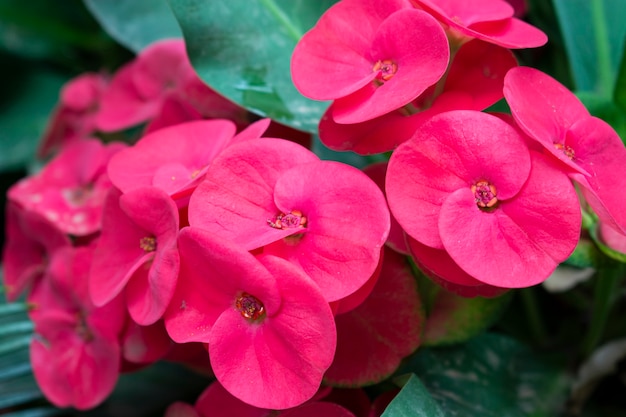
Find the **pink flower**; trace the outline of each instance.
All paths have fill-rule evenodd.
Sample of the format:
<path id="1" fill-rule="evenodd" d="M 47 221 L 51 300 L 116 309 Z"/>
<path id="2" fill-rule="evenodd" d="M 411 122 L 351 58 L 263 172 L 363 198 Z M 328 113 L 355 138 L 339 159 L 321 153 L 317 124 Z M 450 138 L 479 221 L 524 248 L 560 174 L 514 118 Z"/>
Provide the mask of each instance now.
<path id="1" fill-rule="evenodd" d="M 333 362 L 324 377 L 325 382 L 334 386 L 360 386 L 373 384 L 381 381 L 393 373 L 400 364 L 401 360 L 413 353 L 419 346 L 425 318 L 414 277 L 404 256 L 386 248 L 381 274 L 370 295 L 356 308 L 348 312 L 336 315 L 335 319 L 337 327 L 337 348 Z"/>
<path id="2" fill-rule="evenodd" d="M 253 137 L 260 137 L 270 121 L 259 121 L 235 136 L 235 126 L 230 120 L 203 120 L 189 122 L 161 129 L 145 136 L 132 146 L 112 158 L 108 166 L 108 172 L 112 183 L 124 193 L 139 187 L 152 186 L 163 190 L 182 206 L 186 205 L 190 194 L 202 179 L 212 160 L 231 143 Z"/>
<path id="3" fill-rule="evenodd" d="M 412 9 L 408 1 L 400 0 L 380 2 L 373 0 L 343 0 L 327 10 L 314 27 L 300 39 L 293 53 L 291 67 L 294 84 L 303 95 L 316 100 L 335 100 L 332 116 L 337 123 L 357 123 L 372 119 L 408 104 L 443 75 L 447 67 L 449 56 L 447 40 L 439 24 L 426 13 Z"/>
<path id="4" fill-rule="evenodd" d="M 502 89 L 504 77 L 508 70 L 518 64 L 510 51 L 501 47 L 478 40 L 474 40 L 463 45 L 455 55 L 448 72 L 441 89 L 429 88 L 408 106 L 361 123 L 341 124 L 332 119 L 335 103 L 330 106 L 320 121 L 319 130 L 320 138 L 325 145 L 334 150 L 350 150 L 360 154 L 371 154 L 390 151 L 410 138 L 420 125 L 436 114 L 450 110 L 483 110 L 503 98 Z"/>
<path id="5" fill-rule="evenodd" d="M 39 213 L 55 224 L 58 229 L 67 234 L 81 236 L 92 234 L 100 230 L 102 205 L 105 196 L 111 185 L 106 172 L 106 166 L 112 156 L 126 146 L 121 143 L 113 143 L 106 145 L 95 139 L 86 139 L 70 144 L 35 176 L 25 178 L 13 186 L 8 192 L 8 198 L 22 206 L 26 210 Z"/>
<path id="6" fill-rule="evenodd" d="M 30 354 L 34 375 L 45 396 L 58 407 L 74 407 L 81 410 L 92 408 L 101 403 L 112 391 L 117 381 L 121 356 L 119 338 L 126 316 L 118 299 L 100 308 L 94 307 L 89 300 L 87 289 L 87 277 L 90 265 L 92 248 L 88 247 L 74 248 L 66 247 L 55 252 L 45 279 L 36 287 L 28 300 L 34 307 L 30 314 L 35 326 L 35 335 L 31 343 Z"/>
<path id="7" fill-rule="evenodd" d="M 103 228 L 97 244 L 89 280 L 89 292 L 95 305 L 100 306 L 104 305 L 123 292 L 131 317 L 140 325 L 151 325 L 161 318 L 174 292 L 179 271 L 179 258 L 177 246 L 177 236 L 179 228 L 178 211 L 176 205 L 164 191 L 153 187 L 140 187 L 121 195 L 117 189 L 112 189 L 108 196 L 103 209 Z"/>
<path id="8" fill-rule="evenodd" d="M 459 267 L 475 280 L 497 287 L 515 288 L 533 285 L 545 280 L 558 264 L 570 255 L 578 240 L 581 221 L 580 209 L 575 191 L 567 177 L 560 172 L 551 161 L 537 153 L 529 151 L 522 136 L 507 123 L 491 115 L 470 111 L 453 111 L 438 115 L 422 126 L 412 139 L 400 146 L 390 159 L 386 182 L 387 196 L 391 210 L 408 235 L 422 244 L 435 249 L 444 249 Z"/>
<path id="9" fill-rule="evenodd" d="M 247 112 L 242 108 L 222 97 L 201 81 L 195 72 L 187 56 L 184 41 L 180 39 L 166 39 L 154 43 L 141 52 L 135 59 L 118 70 L 102 98 L 100 111 L 96 119 L 97 129 L 106 132 L 122 130 L 147 122 L 146 133 L 183 122 L 205 118 L 228 118 L 236 121 L 239 126 L 243 126 L 247 121 Z"/>
<path id="10" fill-rule="evenodd" d="M 2 252 L 3 282 L 7 300 L 14 301 L 26 290 L 38 282 L 48 268 L 48 262 L 54 252 L 61 248 L 71 245 L 69 237 L 57 229 L 55 225 L 38 213 L 28 211 L 9 201 L 6 207 L 6 240 Z"/>
<path id="11" fill-rule="evenodd" d="M 262 138 L 231 146 L 215 159 L 202 182 L 191 197 L 189 207 L 189 224 L 201 228 L 234 242 L 247 250 L 263 249 L 263 253 L 279 256 L 292 262 L 306 272 L 320 287 L 327 300 L 334 301 L 353 293 L 370 278 L 377 267 L 381 248 L 387 237 L 390 225 L 388 209 L 380 189 L 362 172 L 352 167 L 332 161 L 321 161 L 311 152 L 291 142 L 278 139 Z"/>
<path id="12" fill-rule="evenodd" d="M 210 232 L 189 226 L 180 232 L 179 243 L 181 258 L 180 278 L 175 295 L 165 317 L 166 328 L 173 340 L 182 343 L 191 341 L 208 342 L 210 359 L 216 378 L 232 395 L 255 407 L 273 409 L 285 409 L 301 404 L 311 398 L 320 386 L 323 374 L 331 363 L 335 349 L 336 337 L 334 321 L 330 308 L 317 287 L 294 266 L 277 257 L 265 255 L 258 259 L 247 251 Z"/>
<path id="13" fill-rule="evenodd" d="M 448 32 L 451 40 L 461 43 L 473 38 L 479 39 L 508 48 L 526 48 L 542 46 L 547 42 L 547 36 L 540 30 L 514 17 L 515 10 L 506 0 L 411 0 L 417 7 L 427 11 L 440 20 Z"/>
<path id="14" fill-rule="evenodd" d="M 544 148 L 544 152 L 558 159 L 562 164 L 562 169 L 581 186 L 581 192 L 589 204 L 603 221 L 626 234 L 626 177 L 620 174 L 626 164 L 626 150 L 618 134 L 605 122 L 591 115 L 575 95 L 557 81 L 540 71 L 527 67 L 520 67 L 510 70 L 505 79 L 504 93 L 513 116 L 521 129 Z"/>
<path id="15" fill-rule="evenodd" d="M 77 140 L 91 138 L 96 131 L 95 122 L 100 106 L 100 99 L 108 84 L 108 78 L 101 74 L 95 73 L 84 73 L 69 81 L 62 88 L 59 101 L 39 145 L 38 156 L 45 157 Z"/>

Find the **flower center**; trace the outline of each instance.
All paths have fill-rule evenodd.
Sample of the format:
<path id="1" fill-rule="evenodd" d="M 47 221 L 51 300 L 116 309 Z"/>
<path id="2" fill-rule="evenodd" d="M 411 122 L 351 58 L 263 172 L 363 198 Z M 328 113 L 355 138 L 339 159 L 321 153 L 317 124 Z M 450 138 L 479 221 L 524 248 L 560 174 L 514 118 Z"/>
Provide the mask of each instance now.
<path id="1" fill-rule="evenodd" d="M 384 82 L 387 81 L 393 77 L 397 71 L 398 67 L 396 63 L 391 60 L 378 60 L 374 65 L 372 69 L 373 72 L 377 73 L 376 79 L 380 82 Z"/>
<path id="2" fill-rule="evenodd" d="M 569 146 L 563 144 L 557 143 L 553 144 L 557 149 L 562 151 L 566 157 L 567 157 L 571 160 L 574 160 L 575 156 L 575 151 Z"/>
<path id="3" fill-rule="evenodd" d="M 236 309 L 240 312 L 243 317 L 249 319 L 253 320 L 257 320 L 261 318 L 265 315 L 265 309 L 263 303 L 255 297 L 247 293 L 244 293 L 236 299 L 235 305 Z"/>
<path id="4" fill-rule="evenodd" d="M 300 210 L 293 210 L 288 213 L 281 213 L 276 216 L 275 220 L 268 219 L 267 221 L 268 225 L 274 228 L 279 229 L 283 229 L 301 227 L 306 227 L 307 219 Z"/>
<path id="5" fill-rule="evenodd" d="M 146 252 L 154 252 L 156 249 L 157 244 L 156 239 L 155 237 L 142 237 L 140 240 L 140 248 L 144 250 Z"/>
<path id="6" fill-rule="evenodd" d="M 496 205 L 498 201 L 497 197 L 497 191 L 494 185 L 490 184 L 488 181 L 482 180 L 471 186 L 471 190 L 474 195 L 477 206 L 482 209 L 492 208 Z"/>

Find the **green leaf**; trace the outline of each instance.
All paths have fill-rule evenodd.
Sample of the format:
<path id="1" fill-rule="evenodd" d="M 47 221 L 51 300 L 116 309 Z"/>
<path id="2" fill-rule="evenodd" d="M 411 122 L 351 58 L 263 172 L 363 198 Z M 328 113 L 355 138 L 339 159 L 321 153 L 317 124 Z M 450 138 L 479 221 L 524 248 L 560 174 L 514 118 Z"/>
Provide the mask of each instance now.
<path id="1" fill-rule="evenodd" d="M 157 40 L 168 38 L 181 38 L 182 34 L 178 25 L 166 0 L 84 0 L 85 4 L 109 35 L 123 45 L 134 52 L 138 52 Z"/>
<path id="2" fill-rule="evenodd" d="M 29 348 L 33 326 L 26 313 L 26 303 L 4 303 L 4 294 L 0 294 L 0 394 L 0 414 L 5 415 L 4 413 L 16 406 L 27 407 L 32 401 L 41 400 L 43 396 L 33 376 L 30 363 Z M 31 414 L 34 415 L 45 415 L 43 414 Z M 12 416 L 14 414 L 6 414 Z"/>
<path id="3" fill-rule="evenodd" d="M 437 294 L 433 302 L 424 332 L 423 346 L 447 345 L 462 342 L 471 338 L 482 332 L 495 322 L 500 316 L 502 312 L 509 304 L 513 293 L 509 292 L 497 298 L 484 298 L 480 297 L 466 298 L 458 296 L 442 289 Z"/>
<path id="4" fill-rule="evenodd" d="M 619 107 L 624 114 L 626 114 L 626 43 L 622 52 L 621 62 L 619 66 L 617 78 L 615 85 L 614 94 L 614 100 L 615 104 Z M 624 136 L 621 137 L 624 139 Z"/>
<path id="5" fill-rule="evenodd" d="M 170 0 L 170 4 L 181 26 L 193 66 L 204 81 L 220 93 L 251 111 L 262 116 L 266 116 L 298 129 L 315 133 L 320 118 L 329 103 L 309 100 L 301 95 L 293 86 L 290 75 L 290 61 L 292 52 L 297 42 L 304 33 L 313 26 L 324 11 L 333 4 L 335 0 L 261 0 L 257 1 L 241 0 L 217 1 L 189 0 Z"/>
<path id="6" fill-rule="evenodd" d="M 424 385 L 415 374 L 411 374 L 408 380 L 400 391 L 385 410 L 381 417 L 445 417 L 445 415 L 437 403 L 432 397 Z"/>
<path id="7" fill-rule="evenodd" d="M 71 47 L 87 49 L 101 46 L 103 41 L 97 25 L 83 6 L 80 0 L 65 0 L 63 7 L 48 0 L 31 0 L 27 2 L 20 0 L 3 0 L 0 4 L 0 48 L 15 54 L 31 58 L 58 60 L 61 55 L 66 62 L 71 56 Z"/>
<path id="8" fill-rule="evenodd" d="M 462 345 L 454 347 L 420 349 L 402 371 L 416 373 L 444 411 L 446 416 L 516 417 L 539 416 L 551 417 L 557 415 L 562 406 L 569 388 L 569 380 L 559 368 L 540 359 L 531 350 L 512 339 L 498 334 L 483 334 Z"/>
<path id="9" fill-rule="evenodd" d="M 622 0 L 553 0 L 565 42 L 566 49 L 577 90 L 595 92 L 607 97 L 612 97 L 618 68 L 626 34 L 626 27 L 623 23 L 623 18 L 626 14 L 626 3 Z"/>
<path id="10" fill-rule="evenodd" d="M 0 172 L 22 168 L 28 165 L 34 158 L 36 147 L 46 127 L 51 113 L 58 99 L 60 89 L 67 78 L 43 67 L 28 66 L 13 59 L 5 61 L 2 56 L 3 65 L 0 71 L 0 77 L 6 80 L 11 80 L 11 84 L 3 92 L 3 96 L 0 100 L 0 142 L 2 149 L 0 153 Z"/>

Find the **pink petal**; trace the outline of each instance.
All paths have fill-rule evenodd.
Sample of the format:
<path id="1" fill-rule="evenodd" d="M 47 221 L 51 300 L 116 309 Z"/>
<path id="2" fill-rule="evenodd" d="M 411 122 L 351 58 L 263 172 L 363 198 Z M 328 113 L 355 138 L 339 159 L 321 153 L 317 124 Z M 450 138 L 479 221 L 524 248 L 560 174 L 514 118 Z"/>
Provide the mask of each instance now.
<path id="1" fill-rule="evenodd" d="M 514 10 L 511 5 L 502 0 L 465 0 L 461 1 L 457 0 L 414 0 L 414 2 L 432 11 L 439 18 L 445 17 L 448 18 L 454 16 L 457 23 L 465 25 L 469 25 L 479 22 L 497 21 L 512 17 Z"/>
<path id="2" fill-rule="evenodd" d="M 202 417 L 196 410 L 192 405 L 178 401 L 171 404 L 165 411 L 164 417 Z"/>
<path id="3" fill-rule="evenodd" d="M 369 297 L 359 306 L 349 312 L 336 316 L 337 334 L 337 350 L 332 364 L 325 375 L 325 381 L 331 385 L 348 386 L 359 386 L 368 385 L 381 381 L 393 373 L 400 364 L 401 360 L 413 352 L 419 346 L 425 318 L 415 281 L 408 264 L 403 256 L 387 248 L 381 275 Z"/>
<path id="4" fill-rule="evenodd" d="M 334 355 L 336 340 L 334 321 L 330 309 L 318 289 L 291 265 L 274 257 L 266 256 L 261 260 L 277 281 L 282 299 L 281 309 L 272 313 L 268 312 L 267 317 L 260 323 L 249 323 L 237 310 L 230 308 L 223 313 L 212 328 L 209 351 L 217 379 L 231 394 L 247 403 L 260 408 L 283 409 L 300 405 L 312 397 L 319 388 L 323 374 L 330 364 Z M 242 385 L 242 378 L 249 382 Z"/>
<path id="5" fill-rule="evenodd" d="M 252 406 L 241 401 L 230 393 L 216 380 L 206 389 L 203 392 L 197 400 L 195 406 L 202 417 L 270 417 L 273 411 Z"/>
<path id="6" fill-rule="evenodd" d="M 517 67 L 510 70 L 505 77 L 504 84 L 504 95 L 511 109 L 512 114 L 521 129 L 532 138 L 540 143 L 550 152 L 570 167 L 583 173 L 576 165 L 559 150 L 555 148 L 555 144 L 564 144 L 567 131 L 576 121 L 589 117 L 589 112 L 576 96 L 564 86 L 554 79 L 538 70 L 528 67 Z"/>
<path id="7" fill-rule="evenodd" d="M 474 297 L 478 296 L 491 297 L 500 295 L 507 290 L 505 289 L 484 284 L 467 274 L 464 270 L 459 267 L 445 250 L 441 249 L 435 249 L 422 244 L 413 239 L 408 238 L 408 242 L 413 258 L 423 272 L 436 283 L 447 290 L 463 297 Z"/>
<path id="8" fill-rule="evenodd" d="M 123 192 L 142 186 L 153 185 L 156 177 L 158 184 L 176 198 L 176 192 L 182 192 L 188 187 L 193 187 L 203 174 L 206 168 L 212 161 L 229 143 L 235 133 L 235 127 L 233 123 L 227 120 L 203 120 L 189 122 L 161 129 L 143 137 L 137 144 L 115 155 L 108 164 L 108 172 L 113 184 Z M 163 174 L 156 174 L 164 167 L 172 164 L 181 165 L 187 169 L 187 174 L 184 181 L 175 177 L 172 181 L 178 185 L 176 191 L 172 193 L 172 186 L 163 186 Z"/>
<path id="9" fill-rule="evenodd" d="M 268 221 L 274 220 L 279 213 L 274 201 L 273 190 L 278 177 L 288 168 L 304 163 L 319 160 L 316 155 L 297 144 L 285 140 L 264 138 L 259 140 L 249 140 L 232 146 L 215 160 L 208 171 L 204 181 L 196 189 L 189 202 L 189 221 L 191 226 L 202 228 L 234 242 L 249 250 L 253 250 L 297 232 L 297 229 L 277 229 L 269 226 Z"/>
<path id="10" fill-rule="evenodd" d="M 282 174 L 275 184 L 274 197 L 278 209 L 284 213 L 299 209 L 307 219 L 303 234 L 291 238 L 283 239 L 265 247 L 264 252 L 282 257 L 300 266 L 319 286 L 328 301 L 335 301 L 352 293 L 362 286 L 372 275 L 377 267 L 381 248 L 387 238 L 390 226 L 389 214 L 383 194 L 373 181 L 356 168 L 333 161 L 320 161 L 296 166 Z"/>
<path id="11" fill-rule="evenodd" d="M 449 57 L 449 51 L 447 39 L 439 23 L 425 12 L 412 9 L 405 9 L 397 12 L 388 17 L 379 27 L 372 41 L 372 45 L 367 57 L 370 61 L 370 69 L 379 61 L 392 60 L 397 66 L 397 72 L 380 86 L 365 85 L 357 92 L 335 101 L 333 111 L 333 119 L 339 123 L 356 123 L 369 120 L 399 108 L 411 102 L 431 85 L 439 80 L 447 68 Z"/>
<path id="12" fill-rule="evenodd" d="M 254 296 L 262 301 L 268 315 L 274 315 L 281 307 L 280 295 L 275 287 L 274 279 L 250 253 L 230 242 L 200 228 L 188 227 L 181 230 L 179 238 L 179 248 L 181 260 L 180 274 L 175 294 L 165 315 L 165 323 L 169 336 L 178 343 L 195 342 L 208 342 L 215 322 L 224 310 L 233 310 L 241 317 L 241 313 L 233 308 L 236 298 L 245 292 Z"/>
<path id="13" fill-rule="evenodd" d="M 171 347 L 172 342 L 165 329 L 163 321 L 158 321 L 154 324 L 149 326 L 141 326 L 135 323 L 129 323 L 122 337 L 122 354 L 124 359 L 133 363 L 148 364 L 155 362 L 165 356 Z"/>
<path id="14" fill-rule="evenodd" d="M 56 228 L 54 224 L 38 214 L 26 211 L 9 201 L 6 206 L 5 220 L 6 240 L 2 252 L 3 280 L 7 301 L 14 301 L 42 277 L 47 266 L 48 260 L 56 250 L 63 247 L 70 246 L 70 241 L 68 237 Z"/>
<path id="15" fill-rule="evenodd" d="M 406 241 L 405 234 L 393 215 L 390 216 L 390 230 L 386 244 L 389 247 L 402 254 L 409 255 L 409 250 Z M 385 193 L 384 187 L 388 163 L 384 163 L 378 163 L 370 165 L 364 168 L 363 172 L 371 178 L 379 187 Z"/>
<path id="16" fill-rule="evenodd" d="M 314 27 L 301 38 L 294 50 L 291 63 L 291 71 L 294 84 L 303 95 L 318 100 L 327 100 L 345 96 L 358 90 L 373 80 L 375 75 L 372 71 L 372 64 L 366 56 L 377 29 L 387 16 L 396 11 L 409 6 L 408 2 L 400 0 L 387 1 L 382 3 L 373 0 L 361 1 L 350 0 L 337 3 L 325 12 Z"/>
<path id="17" fill-rule="evenodd" d="M 337 404 L 326 402 L 311 402 L 290 410 L 286 410 L 284 413 L 280 414 L 285 417 L 317 417 L 321 416 L 328 417 L 355 417 L 354 414 Z"/>
<path id="18" fill-rule="evenodd" d="M 440 216 L 439 209 L 449 194 L 460 189 L 470 190 L 470 186 L 477 181 L 485 180 L 496 186 L 499 198 L 506 199 L 516 194 L 527 179 L 530 168 L 530 160 L 524 140 L 510 125 L 493 116 L 473 111 L 450 111 L 434 117 L 420 128 L 413 138 L 400 146 L 392 156 L 389 163 L 386 184 L 389 207 L 406 233 L 422 243 L 435 248 L 442 248 L 437 225 Z"/>
<path id="19" fill-rule="evenodd" d="M 575 153 L 574 161 L 590 175 L 584 176 L 578 173 L 571 174 L 571 178 L 579 183 L 583 195 L 589 204 L 603 221 L 626 233 L 626 202 L 624 191 L 626 187 L 626 177 L 618 173 L 626 166 L 626 149 L 619 136 L 612 127 L 600 119 L 593 117 L 588 117 L 575 122 L 567 133 L 566 144 L 572 148 Z"/>
<path id="20" fill-rule="evenodd" d="M 474 40 L 462 45 L 454 57 L 447 76 L 444 91 L 457 91 L 470 94 L 473 99 L 472 106 L 466 109 L 482 110 L 494 104 L 503 97 L 502 90 L 505 76 L 508 70 L 517 66 L 517 62 L 510 50 L 479 40 Z"/>
<path id="21" fill-rule="evenodd" d="M 547 43 L 548 39 L 545 33 L 539 29 L 515 17 L 497 22 L 491 22 L 477 23 L 469 26 L 465 32 L 470 36 L 510 49 L 517 49 L 537 47 L 543 46 Z"/>
<path id="22" fill-rule="evenodd" d="M 108 88 L 103 94 L 100 105 L 100 109 L 95 120 L 95 124 L 98 130 L 105 132 L 113 132 L 126 129 L 144 122 L 155 116 L 159 110 L 161 103 L 154 101 L 147 101 L 141 96 L 137 90 L 133 79 L 137 63 L 136 61 L 132 61 L 119 69 L 111 81 Z"/>
<path id="23" fill-rule="evenodd" d="M 181 83 L 186 75 L 193 72 L 191 65 L 186 55 L 185 44 L 182 39 L 166 39 L 152 44 L 143 50 L 136 58 L 132 79 L 137 92 L 144 100 L 157 100 L 162 97 L 171 90 L 178 88 L 177 83 Z"/>
<path id="24" fill-rule="evenodd" d="M 575 191 L 565 175 L 543 156 L 533 153 L 533 166 L 527 182 L 518 195 L 508 201 L 502 201 L 501 206 L 488 213 L 478 208 L 471 192 L 465 189 L 461 189 L 451 194 L 442 205 L 439 226 L 445 249 L 460 267 L 481 282 L 499 287 L 518 288 L 534 285 L 546 279 L 554 269 L 572 253 L 578 240 L 581 221 L 580 210 Z"/>

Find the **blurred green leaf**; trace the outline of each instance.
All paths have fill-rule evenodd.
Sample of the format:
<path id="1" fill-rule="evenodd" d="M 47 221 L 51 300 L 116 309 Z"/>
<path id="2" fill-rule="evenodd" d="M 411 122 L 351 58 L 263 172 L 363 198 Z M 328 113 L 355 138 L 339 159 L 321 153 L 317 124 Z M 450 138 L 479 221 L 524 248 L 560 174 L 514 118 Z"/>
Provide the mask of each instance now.
<path id="1" fill-rule="evenodd" d="M 615 85 L 614 94 L 614 100 L 615 104 L 619 107 L 623 114 L 626 114 L 626 43 L 622 52 L 621 62 L 619 66 L 617 78 Z M 621 137 L 624 139 L 624 136 Z"/>
<path id="2" fill-rule="evenodd" d="M 72 48 L 90 49 L 101 46 L 104 40 L 98 26 L 82 4 L 81 0 L 66 0 L 62 2 L 51 2 L 47 0 L 31 0 L 27 2 L 20 0 L 3 0 L 0 4 L 0 49 L 23 57 L 64 61 L 72 60 L 76 56 Z"/>
<path id="3" fill-rule="evenodd" d="M 480 297 L 470 298 L 461 297 L 442 289 L 437 294 L 432 304 L 424 333 L 423 346 L 430 346 L 447 345 L 465 341 L 484 331 L 497 320 L 502 312 L 509 304 L 513 293 L 509 292 L 499 297 L 493 298 L 484 298 Z"/>
<path id="4" fill-rule="evenodd" d="M 446 417 L 441 409 L 431 396 L 429 392 L 416 375 L 411 374 L 408 380 L 400 391 L 388 406 L 381 417 Z"/>
<path id="5" fill-rule="evenodd" d="M 248 0 L 235 0 L 212 2 L 197 0 L 169 0 L 183 31 L 192 63 L 202 79 L 217 91 L 253 112 L 305 131 L 315 132 L 320 118 L 329 103 L 309 100 L 301 95 L 293 86 L 290 75 L 290 61 L 292 52 L 299 38 L 314 25 L 321 15 L 335 0 L 261 0 L 252 2 Z"/>
<path id="6" fill-rule="evenodd" d="M 485 417 L 516 417 L 539 416 L 551 417 L 558 415 L 563 406 L 570 382 L 559 367 L 541 360 L 529 349 L 513 339 L 497 334 L 483 334 L 462 345 L 454 347 L 425 348 L 419 350 L 401 371 L 417 374 L 448 417 L 480 416 Z"/>
<path id="7" fill-rule="evenodd" d="M 178 38 L 182 37 L 180 29 L 166 0 L 83 0 L 86 6 L 110 36 L 132 51 L 138 52 L 157 40 L 168 38 Z M 210 5 L 215 2 L 206 2 Z"/>
<path id="8" fill-rule="evenodd" d="M 68 78 L 43 67 L 30 66 L 20 62 L 8 62 L 0 70 L 0 77 L 4 80 L 3 95 L 0 104 L 0 172 L 26 167 L 34 158 L 36 147 L 47 125 L 49 117 L 58 99 L 60 89 Z"/>
<path id="9" fill-rule="evenodd" d="M 589 91 L 598 93 L 606 97 L 612 96 L 618 68 L 626 34 L 626 25 L 624 25 L 624 16 L 626 16 L 626 2 L 622 0 L 553 0 L 565 43 L 566 49 L 577 91 Z"/>

